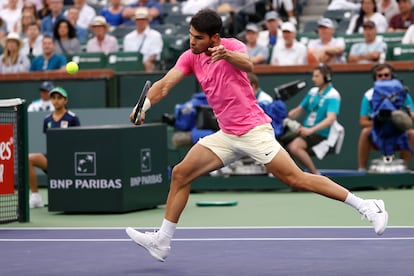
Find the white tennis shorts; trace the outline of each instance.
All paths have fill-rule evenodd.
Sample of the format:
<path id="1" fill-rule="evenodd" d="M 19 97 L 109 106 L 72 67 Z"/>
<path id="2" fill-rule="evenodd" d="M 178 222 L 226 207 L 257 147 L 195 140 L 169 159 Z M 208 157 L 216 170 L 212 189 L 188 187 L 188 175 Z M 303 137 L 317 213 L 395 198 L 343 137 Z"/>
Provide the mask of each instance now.
<path id="1" fill-rule="evenodd" d="M 274 158 L 279 151 L 281 147 L 275 137 L 274 131 L 271 124 L 264 124 L 256 127 L 244 134 L 240 136 L 228 134 L 225 133 L 220 130 L 199 140 L 198 143 L 208 148 L 216 154 L 221 160 L 225 166 L 243 157 L 248 156 L 252 158 L 256 161 L 262 164 L 267 164 Z"/>

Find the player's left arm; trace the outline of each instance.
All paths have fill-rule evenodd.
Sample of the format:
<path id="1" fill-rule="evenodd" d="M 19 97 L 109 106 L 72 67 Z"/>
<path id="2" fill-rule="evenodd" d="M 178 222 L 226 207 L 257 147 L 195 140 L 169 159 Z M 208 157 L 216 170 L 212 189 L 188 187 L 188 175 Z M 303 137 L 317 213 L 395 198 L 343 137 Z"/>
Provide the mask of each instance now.
<path id="1" fill-rule="evenodd" d="M 252 72 L 253 68 L 253 63 L 247 53 L 239 52 L 226 49 L 223 45 L 219 45 L 211 48 L 209 48 L 209 50 L 212 54 L 212 61 L 215 62 L 221 60 L 225 60 L 231 64 L 238 69 L 243 71 L 246 72 Z"/>

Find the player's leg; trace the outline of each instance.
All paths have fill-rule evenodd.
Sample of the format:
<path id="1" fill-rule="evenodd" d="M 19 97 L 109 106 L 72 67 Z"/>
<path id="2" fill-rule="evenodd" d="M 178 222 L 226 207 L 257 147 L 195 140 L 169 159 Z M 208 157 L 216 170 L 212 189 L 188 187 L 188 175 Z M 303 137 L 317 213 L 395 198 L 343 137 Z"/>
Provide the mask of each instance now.
<path id="1" fill-rule="evenodd" d="M 380 235 L 384 232 L 388 221 L 388 215 L 385 209 L 384 202 L 381 200 L 364 200 L 352 194 L 346 189 L 324 176 L 305 173 L 300 170 L 284 149 L 280 149 L 276 156 L 270 161 L 272 162 L 266 164 L 268 171 L 285 183 L 293 188 L 310 191 L 330 198 L 344 202 L 353 207 L 373 224 L 375 232 Z"/>
<path id="2" fill-rule="evenodd" d="M 358 169 L 362 171 L 366 170 L 370 151 L 371 144 L 370 139 L 370 135 L 372 128 L 363 128 L 361 131 L 358 143 Z"/>
<path id="3" fill-rule="evenodd" d="M 299 137 L 294 139 L 290 144 L 289 142 L 288 148 L 289 152 L 302 164 L 308 169 L 310 173 L 317 174 L 318 174 L 318 171 L 313 162 L 308 152 L 307 151 L 308 146 L 306 142 L 303 138 Z"/>
<path id="4" fill-rule="evenodd" d="M 407 167 L 409 166 L 412 155 L 412 154 L 410 151 L 406 150 L 402 150 L 400 153 L 401 159 L 403 159 Z M 407 132 L 408 137 L 408 141 L 412 149 L 414 150 L 414 129 L 409 129 Z"/>
<path id="5" fill-rule="evenodd" d="M 32 208 L 43 207 L 43 202 L 41 197 L 39 193 L 38 192 L 38 186 L 37 177 L 35 169 L 37 167 L 43 170 L 47 170 L 47 159 L 45 155 L 41 153 L 32 153 L 30 154 L 29 155 L 28 161 L 29 167 L 29 183 L 30 189 L 32 193 L 30 197 L 29 204 L 31 209 Z"/>

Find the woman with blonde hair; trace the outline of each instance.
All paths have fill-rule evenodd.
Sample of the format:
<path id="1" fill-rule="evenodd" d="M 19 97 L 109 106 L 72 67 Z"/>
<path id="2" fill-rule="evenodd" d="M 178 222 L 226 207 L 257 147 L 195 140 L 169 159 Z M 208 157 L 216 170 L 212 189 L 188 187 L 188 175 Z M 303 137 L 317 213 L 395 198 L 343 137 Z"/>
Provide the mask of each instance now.
<path id="1" fill-rule="evenodd" d="M 8 34 L 6 39 L 4 52 L 0 57 L 0 73 L 13 73 L 28 72 L 30 67 L 30 62 L 27 56 L 20 53 L 20 49 L 22 45 L 19 35 L 16 33 L 12 32 Z"/>

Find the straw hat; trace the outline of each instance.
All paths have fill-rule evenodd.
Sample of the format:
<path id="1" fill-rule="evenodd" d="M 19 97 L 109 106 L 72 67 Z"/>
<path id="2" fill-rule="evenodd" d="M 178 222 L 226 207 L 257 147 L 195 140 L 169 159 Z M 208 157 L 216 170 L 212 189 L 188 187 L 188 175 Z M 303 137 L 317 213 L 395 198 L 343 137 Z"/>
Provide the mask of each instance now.
<path id="1" fill-rule="evenodd" d="M 7 36 L 5 41 L 7 44 L 7 41 L 12 40 L 13 40 L 17 41 L 18 45 L 18 48 L 21 48 L 22 46 L 22 42 L 18 33 L 12 32 L 10 32 Z"/>

